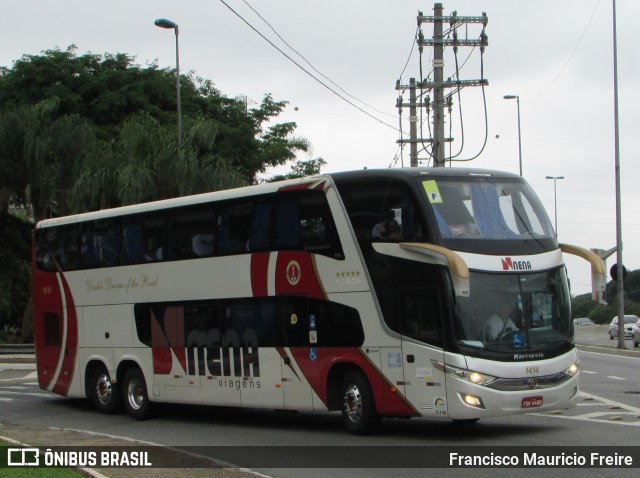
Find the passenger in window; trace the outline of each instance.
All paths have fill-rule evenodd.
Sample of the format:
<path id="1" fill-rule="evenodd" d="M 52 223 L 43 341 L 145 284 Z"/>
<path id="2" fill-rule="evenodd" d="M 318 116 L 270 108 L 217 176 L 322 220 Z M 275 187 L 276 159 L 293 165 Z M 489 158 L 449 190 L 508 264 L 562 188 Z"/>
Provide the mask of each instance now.
<path id="1" fill-rule="evenodd" d="M 377 223 L 372 230 L 372 239 L 391 240 L 402 240 L 402 233 L 401 228 L 395 218 L 395 214 L 392 210 L 386 213 L 381 222 Z"/>
<path id="2" fill-rule="evenodd" d="M 149 262 L 160 261 L 164 259 L 163 250 L 162 244 L 160 240 L 156 239 L 151 239 L 148 244 L 147 250 L 145 254 L 145 260 Z"/>

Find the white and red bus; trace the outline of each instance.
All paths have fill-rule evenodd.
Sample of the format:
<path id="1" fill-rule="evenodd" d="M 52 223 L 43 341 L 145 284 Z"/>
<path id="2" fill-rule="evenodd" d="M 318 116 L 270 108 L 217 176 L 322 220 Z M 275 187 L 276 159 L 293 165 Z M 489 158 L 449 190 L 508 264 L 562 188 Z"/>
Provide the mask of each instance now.
<path id="1" fill-rule="evenodd" d="M 91 398 L 100 411 L 111 414 L 123 408 L 135 419 L 147 419 L 155 402 L 303 410 L 341 410 L 348 431 L 359 434 L 372 432 L 380 417 L 429 417 L 471 421 L 482 418 L 575 406 L 580 382 L 563 249 L 591 260 L 595 279 L 604 287 L 603 262 L 584 249 L 560 245 L 539 200 L 522 177 L 500 172 L 452 168 L 413 168 L 347 172 L 178 198 L 40 221 L 36 226 L 33 257 L 34 327 L 39 386 L 65 396 Z"/>

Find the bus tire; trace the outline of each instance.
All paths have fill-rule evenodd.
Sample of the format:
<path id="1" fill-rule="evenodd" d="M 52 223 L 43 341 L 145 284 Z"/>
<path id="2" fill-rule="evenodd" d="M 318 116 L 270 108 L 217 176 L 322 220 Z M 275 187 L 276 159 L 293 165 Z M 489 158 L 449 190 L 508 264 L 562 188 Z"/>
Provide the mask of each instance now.
<path id="1" fill-rule="evenodd" d="M 97 410 L 105 414 L 114 414 L 122 410 L 121 389 L 118 383 L 113 383 L 108 371 L 104 365 L 100 364 L 93 370 L 91 385 L 91 397 Z"/>
<path id="2" fill-rule="evenodd" d="M 147 388 L 143 373 L 138 367 L 133 367 L 126 372 L 123 382 L 123 395 L 125 408 L 128 415 L 137 420 L 145 420 L 151 416 L 152 406 L 148 398 Z"/>
<path id="3" fill-rule="evenodd" d="M 370 384 L 366 378 L 361 372 L 355 371 L 349 371 L 343 380 L 342 385 L 342 412 L 343 422 L 349 433 L 357 435 L 366 435 L 372 433 L 375 429 L 379 422 L 380 418 L 376 411 L 374 399 Z"/>

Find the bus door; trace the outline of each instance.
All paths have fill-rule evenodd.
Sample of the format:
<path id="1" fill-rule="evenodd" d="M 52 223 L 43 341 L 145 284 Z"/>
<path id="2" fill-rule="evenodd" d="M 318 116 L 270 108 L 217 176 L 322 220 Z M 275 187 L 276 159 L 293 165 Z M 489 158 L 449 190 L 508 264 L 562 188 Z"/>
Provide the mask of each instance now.
<path id="1" fill-rule="evenodd" d="M 439 294 L 436 288 L 415 287 L 398 290 L 398 300 L 401 322 L 402 348 L 402 363 L 404 375 L 404 394 L 408 401 L 423 415 L 427 416 L 436 415 L 441 416 L 447 414 L 445 375 L 433 365 L 433 360 L 442 363 L 444 359 L 443 344 L 442 311 Z"/>

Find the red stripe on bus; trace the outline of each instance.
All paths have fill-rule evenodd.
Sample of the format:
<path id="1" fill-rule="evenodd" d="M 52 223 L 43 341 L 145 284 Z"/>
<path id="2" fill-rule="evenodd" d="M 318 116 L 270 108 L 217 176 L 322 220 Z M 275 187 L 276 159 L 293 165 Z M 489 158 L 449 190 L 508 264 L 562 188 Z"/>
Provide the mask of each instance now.
<path id="1" fill-rule="evenodd" d="M 169 374 L 172 367 L 172 356 L 168 341 L 162 328 L 159 323 L 153 309 L 150 314 L 151 330 L 151 339 L 153 362 L 153 369 L 155 374 Z"/>
<path id="2" fill-rule="evenodd" d="M 376 409 L 379 414 L 401 417 L 409 417 L 420 416 L 420 414 L 384 376 L 380 370 L 376 368 L 359 348 L 343 348 L 321 347 L 314 350 L 314 354 L 310 354 L 310 347 L 297 347 L 290 350 L 303 374 L 315 392 L 326 406 L 328 404 L 327 389 L 329 372 L 335 365 L 344 364 L 354 365 L 361 369 L 366 376 L 371 386 L 375 399 Z"/>
<path id="3" fill-rule="evenodd" d="M 184 310 L 184 306 L 171 306 L 166 308 L 164 318 L 164 332 L 165 332 L 168 344 L 175 354 L 180 364 L 185 372 L 187 370 L 185 346 L 185 333 Z"/>
<path id="4" fill-rule="evenodd" d="M 277 254 L 275 285 L 276 289 L 276 295 L 303 295 L 309 297 L 326 300 L 326 294 L 317 273 L 316 267 L 311 254 L 306 252 L 296 251 L 282 251 Z"/>
<path id="5" fill-rule="evenodd" d="M 278 192 L 294 191 L 298 190 L 311 189 L 323 189 L 326 182 L 326 180 L 322 180 L 319 182 L 315 181 L 309 182 L 305 182 L 298 184 L 290 185 L 278 188 Z"/>
<path id="6" fill-rule="evenodd" d="M 59 272 L 66 304 L 66 330 L 67 328 L 65 344 L 63 342 L 60 352 L 63 356 L 61 369 L 56 382 L 52 390 L 55 393 L 62 395 L 67 395 L 74 373 L 78 343 L 78 328 L 76 310 L 75 304 L 69 286 L 63 273 Z"/>
<path id="7" fill-rule="evenodd" d="M 254 297 L 264 297 L 268 295 L 268 274 L 269 252 L 253 253 L 251 259 L 251 280 L 252 292 Z"/>

